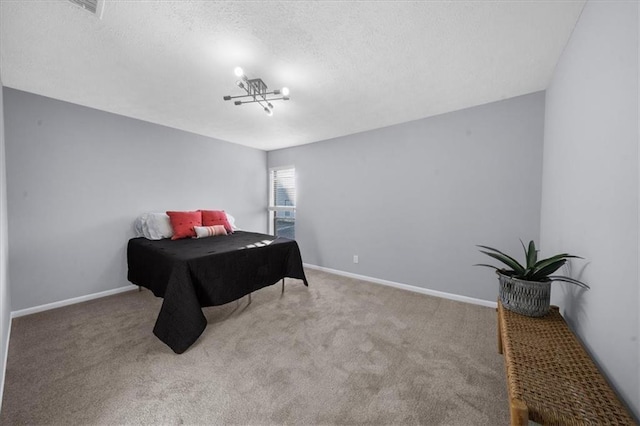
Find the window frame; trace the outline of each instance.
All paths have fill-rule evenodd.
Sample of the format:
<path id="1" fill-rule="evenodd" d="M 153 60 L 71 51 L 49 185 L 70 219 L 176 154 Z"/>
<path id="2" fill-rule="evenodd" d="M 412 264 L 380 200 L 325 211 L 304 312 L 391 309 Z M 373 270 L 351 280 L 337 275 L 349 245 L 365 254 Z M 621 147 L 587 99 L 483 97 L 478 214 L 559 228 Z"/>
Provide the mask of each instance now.
<path id="1" fill-rule="evenodd" d="M 268 233 L 275 236 L 275 212 L 281 211 L 284 212 L 288 211 L 296 213 L 297 197 L 297 175 L 295 165 L 286 165 L 284 166 L 278 166 L 269 168 L 268 191 L 268 196 L 269 196 L 267 209 L 268 213 Z M 293 175 L 296 194 L 296 205 L 290 206 L 278 206 L 274 205 L 275 201 L 275 191 L 274 185 L 275 181 L 274 176 L 276 171 L 283 170 L 287 170 L 289 169 L 293 169 Z"/>

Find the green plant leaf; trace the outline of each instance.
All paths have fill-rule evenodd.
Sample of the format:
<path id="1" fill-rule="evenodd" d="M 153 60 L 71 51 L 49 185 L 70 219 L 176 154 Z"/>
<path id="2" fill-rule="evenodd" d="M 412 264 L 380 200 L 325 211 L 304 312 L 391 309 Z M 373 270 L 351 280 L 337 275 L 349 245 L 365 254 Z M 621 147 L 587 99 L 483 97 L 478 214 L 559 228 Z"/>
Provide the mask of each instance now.
<path id="1" fill-rule="evenodd" d="M 534 269 L 534 271 L 529 278 L 533 281 L 539 281 L 547 278 L 551 274 L 556 271 L 566 263 L 567 259 L 558 259 L 553 262 L 546 264 L 542 268 Z"/>
<path id="2" fill-rule="evenodd" d="M 586 284 L 578 280 L 569 277 L 563 276 L 549 276 L 548 278 L 552 281 L 558 281 L 571 283 L 579 286 L 583 288 L 590 289 L 590 287 Z"/>
<path id="3" fill-rule="evenodd" d="M 537 271 L 544 267 L 557 261 L 558 260 L 572 258 L 578 258 L 578 256 L 574 256 L 563 253 L 564 254 L 560 254 L 538 261 L 533 267 L 534 270 Z"/>
<path id="4" fill-rule="evenodd" d="M 526 268 L 529 268 L 530 265 L 528 263 L 528 253 L 526 248 L 522 240 L 523 239 L 519 239 L 520 242 L 524 252 L 526 264 Z"/>
<path id="5" fill-rule="evenodd" d="M 525 270 L 524 268 L 518 261 L 496 249 L 487 246 L 478 245 L 478 247 L 493 251 L 491 252 L 480 250 L 480 252 L 485 254 L 498 260 L 505 264 L 509 267 L 518 275 L 524 274 Z"/>
<path id="6" fill-rule="evenodd" d="M 535 247 L 535 244 L 533 240 L 531 240 L 527 248 L 524 244 L 522 240 L 520 239 L 521 244 L 523 248 L 525 254 L 526 264 L 526 268 L 523 274 L 522 273 L 522 278 L 529 280 L 534 273 L 534 266 L 537 261 L 537 251 Z"/>
<path id="7" fill-rule="evenodd" d="M 492 268 L 498 271 L 501 269 L 492 265 L 486 264 L 475 264 L 472 266 L 480 266 Z"/>
<path id="8" fill-rule="evenodd" d="M 531 240 L 528 247 L 527 260 L 527 268 L 533 268 L 533 267 L 537 262 L 537 252 L 534 241 L 532 240 Z"/>
<path id="9" fill-rule="evenodd" d="M 480 252 L 485 254 L 497 260 L 498 260 L 506 265 L 511 269 L 515 271 L 520 267 L 521 269 L 521 267 L 518 263 L 511 258 L 507 256 L 505 256 L 501 254 L 488 252 L 489 251 L 484 251 L 480 250 Z"/>

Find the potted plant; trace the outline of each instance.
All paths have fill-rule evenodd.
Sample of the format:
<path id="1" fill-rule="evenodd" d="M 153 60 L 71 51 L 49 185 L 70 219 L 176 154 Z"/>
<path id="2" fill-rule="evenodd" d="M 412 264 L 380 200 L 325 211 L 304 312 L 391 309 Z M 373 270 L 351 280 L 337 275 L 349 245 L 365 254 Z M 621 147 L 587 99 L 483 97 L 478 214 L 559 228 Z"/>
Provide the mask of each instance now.
<path id="1" fill-rule="evenodd" d="M 535 317 L 545 316 L 548 312 L 550 303 L 551 282 L 556 281 L 567 282 L 588 289 L 589 285 L 570 277 L 559 275 L 552 275 L 571 258 L 579 258 L 581 257 L 562 253 L 539 261 L 534 241 L 530 241 L 527 249 L 521 240 L 525 255 L 525 267 L 512 257 L 496 249 L 487 246 L 479 245 L 481 252 L 505 264 L 509 269 L 495 267 L 494 265 L 482 264 L 474 265 L 489 267 L 495 269 L 499 279 L 499 297 L 502 304 L 505 308 L 523 315 Z"/>

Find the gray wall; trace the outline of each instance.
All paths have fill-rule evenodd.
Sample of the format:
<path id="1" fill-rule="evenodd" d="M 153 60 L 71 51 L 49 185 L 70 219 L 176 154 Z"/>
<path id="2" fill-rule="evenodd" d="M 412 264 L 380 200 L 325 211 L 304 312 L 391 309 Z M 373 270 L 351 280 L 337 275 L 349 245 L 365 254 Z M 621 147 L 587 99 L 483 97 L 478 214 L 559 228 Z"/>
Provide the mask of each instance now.
<path id="1" fill-rule="evenodd" d="M 490 260 L 477 252 L 476 244 L 490 245 L 519 254 L 522 249 L 518 240 L 538 239 L 539 233 L 544 105 L 544 94 L 541 92 L 403 124 L 307 145 L 268 152 L 268 167 L 295 165 L 298 190 L 296 236 L 306 263 L 409 285 L 496 302 L 497 280 L 492 270 L 471 265 Z M 359 264 L 352 264 L 353 254 L 359 255 Z"/>
<path id="2" fill-rule="evenodd" d="M 567 252 L 585 257 L 585 261 L 573 262 L 573 270 L 577 275 L 584 268 L 582 278 L 592 286 L 590 291 L 581 291 L 571 286 L 559 284 L 552 291 L 552 302 L 561 306 L 567 319 L 628 403 L 633 405 L 636 415 L 640 415 L 639 351 L 638 210 L 639 193 L 638 176 L 638 4 L 634 2 L 588 2 L 556 69 L 546 95 L 546 110 L 541 227 L 543 254 Z"/>
<path id="3" fill-rule="evenodd" d="M 126 243 L 133 234 L 132 224 L 136 216 L 146 211 L 182 210 L 204 208 L 224 209 L 236 216 L 238 225 L 245 230 L 266 231 L 267 179 L 265 152 L 28 93 L 5 88 L 6 137 L 10 280 L 13 311 L 126 286 Z"/>
<path id="4" fill-rule="evenodd" d="M 7 212 L 6 181 L 5 144 L 4 114 L 3 109 L 3 95 L 4 89 L 0 78 L 0 404 L 4 387 L 5 367 L 7 354 L 10 325 L 10 319 L 11 305 L 9 294 L 8 257 Z"/>

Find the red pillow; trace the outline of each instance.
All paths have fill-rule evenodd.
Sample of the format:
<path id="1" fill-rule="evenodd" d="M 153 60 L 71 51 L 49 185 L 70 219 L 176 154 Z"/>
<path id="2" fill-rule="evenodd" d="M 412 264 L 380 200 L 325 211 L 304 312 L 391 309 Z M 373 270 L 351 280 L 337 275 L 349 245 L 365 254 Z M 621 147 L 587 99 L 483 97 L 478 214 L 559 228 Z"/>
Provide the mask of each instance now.
<path id="1" fill-rule="evenodd" d="M 199 210 L 202 214 L 202 226 L 208 226 L 223 225 L 228 233 L 233 233 L 233 229 L 228 221 L 225 211 L 209 210 Z"/>
<path id="2" fill-rule="evenodd" d="M 202 226 L 202 216 L 200 211 L 167 211 L 166 213 L 169 217 L 174 234 L 171 239 L 174 240 L 191 237 L 196 237 L 194 226 Z"/>

